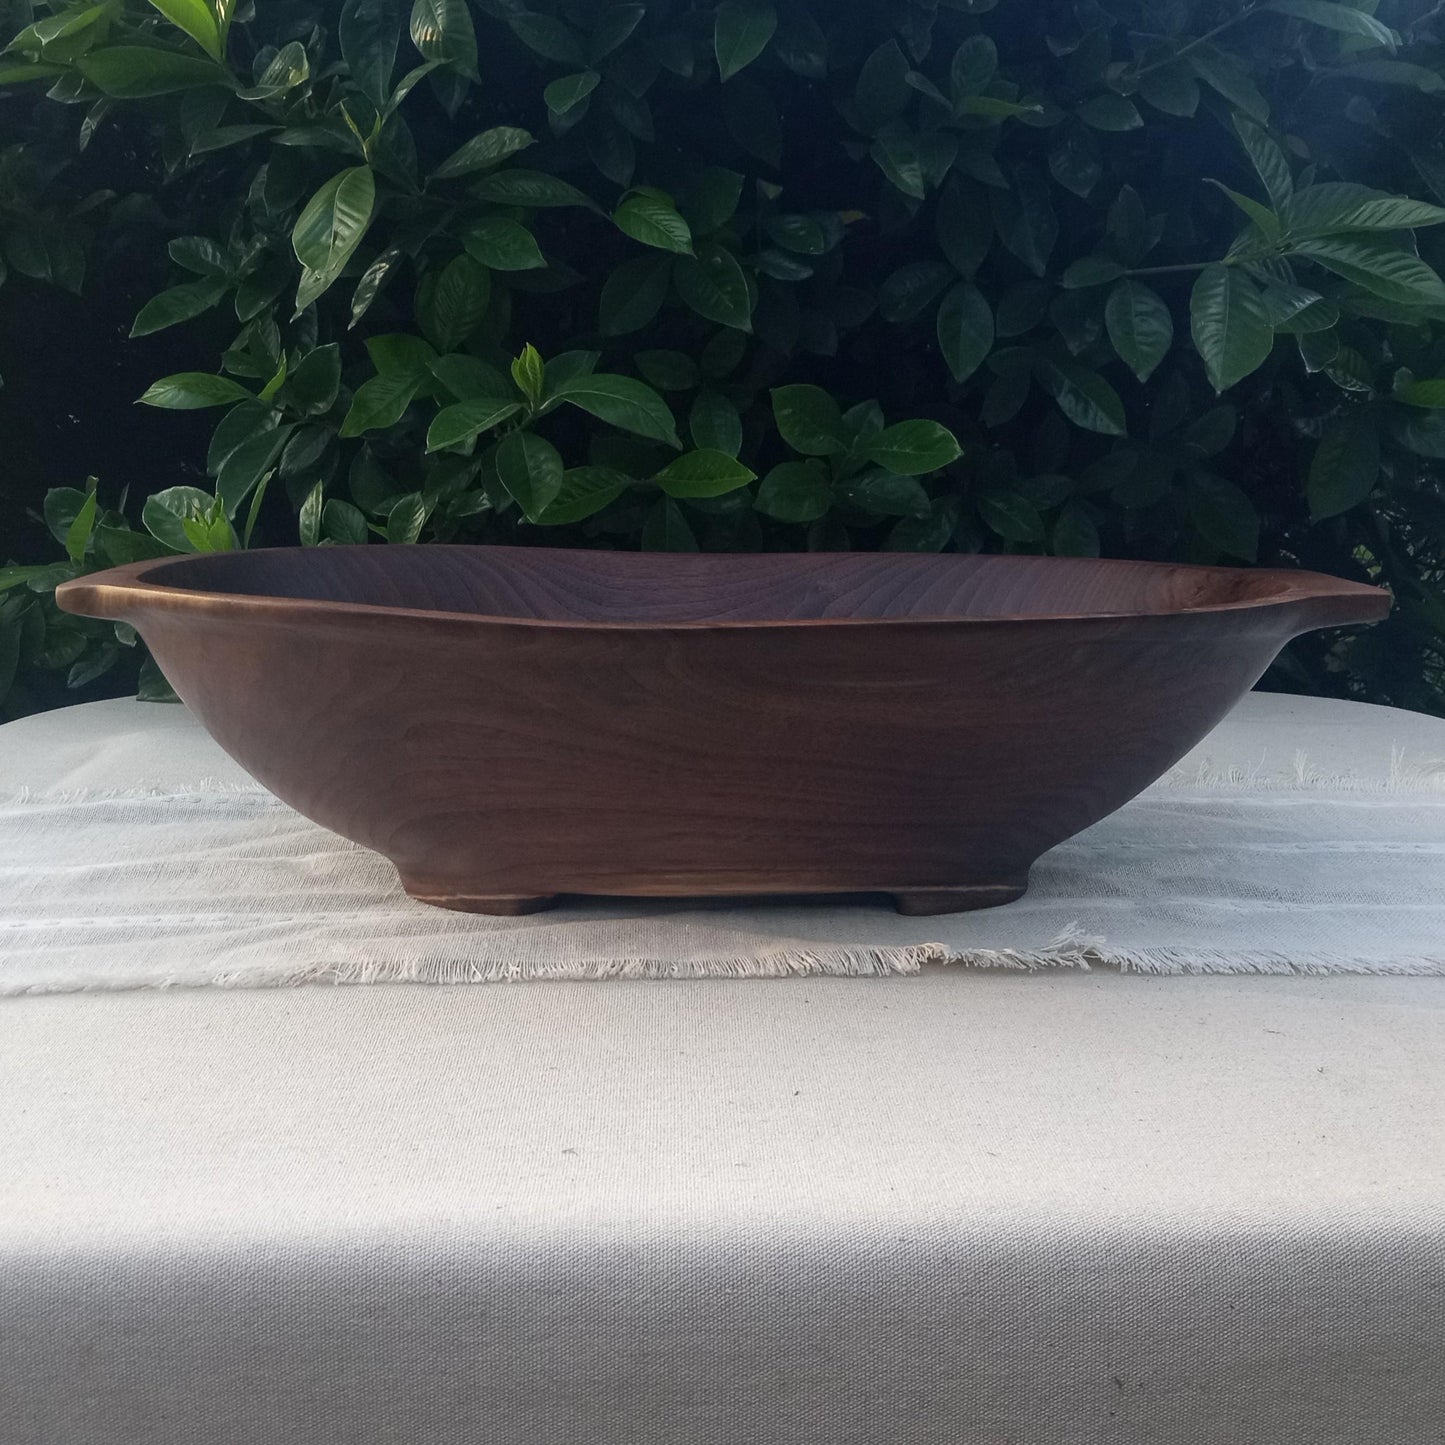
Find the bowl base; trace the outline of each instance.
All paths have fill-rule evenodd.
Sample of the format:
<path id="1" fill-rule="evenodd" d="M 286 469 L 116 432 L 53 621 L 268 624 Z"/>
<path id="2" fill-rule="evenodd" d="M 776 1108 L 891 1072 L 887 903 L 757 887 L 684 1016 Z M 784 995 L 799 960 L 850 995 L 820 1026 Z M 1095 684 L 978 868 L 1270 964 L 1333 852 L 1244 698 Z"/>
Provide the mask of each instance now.
<path id="1" fill-rule="evenodd" d="M 406 891 L 415 900 L 429 905 L 456 910 L 498 916 L 521 916 L 551 908 L 559 901 L 559 894 L 528 895 L 433 893 L 408 887 Z"/>
<path id="2" fill-rule="evenodd" d="M 907 916 L 927 916 L 954 913 L 994 907 L 1015 901 L 1027 891 L 1027 882 L 1006 883 L 896 891 L 891 894 L 897 913 Z"/>
<path id="3" fill-rule="evenodd" d="M 995 907 L 1014 901 L 1026 892 L 1027 878 L 1021 881 L 949 887 L 892 890 L 887 893 L 899 914 L 907 916 L 932 916 Z M 485 894 L 433 891 L 424 885 L 406 887 L 409 896 L 428 905 L 494 916 L 521 916 L 554 907 L 563 895 L 556 893 L 529 895 Z M 775 899 L 780 895 L 765 895 Z"/>

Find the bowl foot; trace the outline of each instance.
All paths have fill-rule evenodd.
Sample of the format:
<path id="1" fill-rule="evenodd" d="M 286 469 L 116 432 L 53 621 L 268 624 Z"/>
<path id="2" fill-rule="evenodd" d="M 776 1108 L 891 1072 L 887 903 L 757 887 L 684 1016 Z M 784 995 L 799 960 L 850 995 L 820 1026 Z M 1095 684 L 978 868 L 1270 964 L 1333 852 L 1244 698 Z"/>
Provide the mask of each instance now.
<path id="1" fill-rule="evenodd" d="M 896 890 L 892 894 L 897 913 L 908 916 L 930 916 L 994 907 L 1014 901 L 1027 891 L 1027 878 L 1017 882 L 925 889 Z"/>
<path id="2" fill-rule="evenodd" d="M 527 895 L 442 893 L 431 891 L 423 887 L 407 887 L 408 895 L 420 902 L 449 909 L 498 916 L 521 916 L 554 907 L 560 898 L 558 894 Z"/>

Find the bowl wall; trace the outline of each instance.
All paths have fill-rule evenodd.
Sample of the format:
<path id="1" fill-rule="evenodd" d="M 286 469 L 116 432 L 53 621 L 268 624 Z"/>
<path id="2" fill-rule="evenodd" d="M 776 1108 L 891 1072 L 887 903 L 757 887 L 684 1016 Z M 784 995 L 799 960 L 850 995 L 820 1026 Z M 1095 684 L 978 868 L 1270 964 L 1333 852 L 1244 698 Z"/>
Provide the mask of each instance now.
<path id="1" fill-rule="evenodd" d="M 455 556 L 494 549 L 378 548 L 352 552 L 365 566 L 347 573 L 321 548 L 280 572 L 262 553 L 163 565 L 168 578 L 225 590 L 162 589 L 149 579 L 114 589 L 184 700 L 236 760 L 303 814 L 391 858 L 414 896 L 456 907 L 517 911 L 558 893 L 645 895 L 886 891 L 916 912 L 981 905 L 1018 896 L 1038 855 L 1126 802 L 1201 739 L 1256 680 L 1285 641 L 1341 602 L 1340 583 L 1319 596 L 1300 595 L 1280 574 L 1013 559 L 866 557 L 867 567 L 818 568 L 813 558 L 716 558 L 645 588 L 601 554 L 518 552 L 525 568 Z M 332 600 L 286 598 L 314 565 L 331 567 Z M 1099 606 L 1102 613 L 1075 617 L 1020 614 L 1020 597 L 1037 607 Z M 1382 593 L 1357 588 L 1347 605 L 1377 611 Z M 754 564 L 751 589 L 713 581 Z M 786 605 L 813 610 L 792 623 L 774 616 Z M 1131 600 L 1159 610 L 1107 615 Z M 739 608 L 767 614 L 755 625 L 732 616 Z M 922 609 L 925 620 L 902 620 L 898 608 Z"/>

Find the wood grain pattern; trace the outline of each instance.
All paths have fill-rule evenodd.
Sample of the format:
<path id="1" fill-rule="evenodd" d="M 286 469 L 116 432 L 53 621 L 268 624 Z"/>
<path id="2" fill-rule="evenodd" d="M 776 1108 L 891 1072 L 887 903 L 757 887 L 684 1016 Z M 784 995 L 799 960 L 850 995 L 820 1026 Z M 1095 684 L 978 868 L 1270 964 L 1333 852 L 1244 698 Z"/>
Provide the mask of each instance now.
<path id="1" fill-rule="evenodd" d="M 1382 590 L 1315 574 L 1073 559 L 875 554 L 677 555 L 429 545 L 258 551 L 141 563 L 65 583 L 56 593 L 62 608 L 135 624 L 182 697 L 232 757 L 304 815 L 391 858 L 411 895 L 442 906 L 500 913 L 531 911 L 562 892 L 629 896 L 884 892 L 915 914 L 993 905 L 1020 896 L 1039 854 L 1114 810 L 1166 770 L 1221 719 L 1293 635 L 1315 628 L 1380 619 L 1390 604 Z"/>

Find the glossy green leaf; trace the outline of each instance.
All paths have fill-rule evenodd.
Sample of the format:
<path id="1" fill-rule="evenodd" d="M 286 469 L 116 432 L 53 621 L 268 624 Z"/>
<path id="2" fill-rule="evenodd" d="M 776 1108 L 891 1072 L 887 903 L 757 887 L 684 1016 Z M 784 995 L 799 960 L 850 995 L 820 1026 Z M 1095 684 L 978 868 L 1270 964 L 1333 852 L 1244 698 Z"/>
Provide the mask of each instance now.
<path id="1" fill-rule="evenodd" d="M 605 337 L 632 333 L 647 325 L 660 310 L 670 287 L 672 272 L 671 258 L 664 255 L 645 255 L 624 262 L 612 270 L 603 286 L 599 303 L 599 329 Z"/>
<path id="2" fill-rule="evenodd" d="M 807 523 L 826 516 L 834 503 L 826 468 L 818 461 L 782 462 L 770 470 L 760 483 L 754 504 L 756 510 L 779 521 L 794 523 Z"/>
<path id="3" fill-rule="evenodd" d="M 338 38 L 343 58 L 351 76 L 374 106 L 380 108 L 387 100 L 398 47 L 400 28 L 400 0 L 344 0 L 338 22 Z"/>
<path id="4" fill-rule="evenodd" d="M 1220 265 L 1210 265 L 1197 278 L 1191 294 L 1191 333 L 1215 392 L 1222 392 L 1257 369 L 1269 355 L 1275 335 L 1257 285 L 1237 269 Z"/>
<path id="5" fill-rule="evenodd" d="M 229 277 L 230 267 L 226 254 L 218 244 L 208 238 L 200 236 L 183 236 L 172 240 L 166 249 L 172 260 L 185 269 L 199 275 L 221 279 Z"/>
<path id="6" fill-rule="evenodd" d="M 863 512 L 880 516 L 922 516 L 930 510 L 928 493 L 916 477 L 883 472 L 869 472 L 841 483 L 834 489 L 839 502 Z"/>
<path id="7" fill-rule="evenodd" d="M 774 418 L 780 435 L 790 448 L 805 455 L 820 456 L 838 454 L 847 450 L 842 414 L 835 400 L 822 388 L 809 384 L 793 384 L 772 389 L 771 395 Z"/>
<path id="8" fill-rule="evenodd" d="M 429 365 L 430 372 L 456 399 L 464 401 L 507 396 L 509 391 L 506 377 L 500 369 L 470 354 L 459 353 L 435 358 Z"/>
<path id="9" fill-rule="evenodd" d="M 736 405 L 721 393 L 709 387 L 704 387 L 694 399 L 689 416 L 689 432 L 693 444 L 697 449 L 717 451 L 736 458 L 743 441 L 742 419 Z"/>
<path id="10" fill-rule="evenodd" d="M 1289 164 L 1282 150 L 1268 134 L 1246 116 L 1235 113 L 1232 118 L 1234 128 L 1260 179 L 1264 185 L 1272 207 L 1278 212 L 1288 205 L 1294 192 L 1293 178 Z"/>
<path id="11" fill-rule="evenodd" d="M 534 407 L 542 401 L 546 382 L 545 364 L 536 346 L 528 342 L 510 365 L 510 372 L 513 382 Z"/>
<path id="12" fill-rule="evenodd" d="M 1199 104 L 1200 94 L 1198 81 L 1183 62 L 1148 72 L 1140 77 L 1139 90 L 1143 98 L 1157 109 L 1176 117 L 1194 117 Z M 1072 555 L 1095 555 L 1091 554 L 1067 554 Z"/>
<path id="13" fill-rule="evenodd" d="M 1079 427 L 1106 435 L 1125 435 L 1127 429 L 1123 404 L 1114 389 L 1105 378 L 1084 366 L 1062 362 L 1048 364 L 1040 368 L 1039 379 L 1054 398 L 1065 417 Z"/>
<path id="14" fill-rule="evenodd" d="M 877 46 L 866 59 L 858 73 L 852 101 L 852 120 L 857 128 L 870 135 L 878 133 L 882 127 L 902 114 L 912 100 L 910 83 L 911 67 L 898 42 L 890 39 Z"/>
<path id="15" fill-rule="evenodd" d="M 292 233 L 292 244 L 297 258 L 315 280 L 308 286 L 305 277 L 298 292 L 298 309 L 316 298 L 340 273 L 370 226 L 375 204 L 375 178 L 369 166 L 358 166 L 344 170 L 331 178 L 312 196 L 298 218 Z"/>
<path id="16" fill-rule="evenodd" d="M 661 396 L 642 382 L 624 376 L 600 374 L 572 377 L 553 391 L 552 398 L 570 403 L 614 426 L 677 448 L 681 447 L 672 413 Z"/>
<path id="17" fill-rule="evenodd" d="M 341 376 L 340 348 L 335 342 L 310 350 L 287 377 L 282 396 L 284 403 L 309 415 L 319 415 L 329 410 L 337 398 Z"/>
<path id="18" fill-rule="evenodd" d="M 232 87 L 232 78 L 228 72 L 211 60 L 158 48 L 134 46 L 116 46 L 91 51 L 77 59 L 76 67 L 92 85 L 107 95 L 119 99 L 140 99 L 200 88 Z"/>
<path id="19" fill-rule="evenodd" d="M 1318 74 L 1321 80 L 1349 82 L 1356 80 L 1415 89 L 1425 94 L 1437 94 L 1445 90 L 1445 79 L 1438 70 L 1422 65 L 1396 60 L 1381 59 L 1364 61 L 1322 69 Z"/>
<path id="20" fill-rule="evenodd" d="M 533 520 L 542 525 L 564 525 L 579 522 L 603 510 L 619 497 L 631 483 L 631 478 L 615 469 L 601 466 L 585 466 L 569 469 L 564 472 L 560 489 L 555 497 Z"/>
<path id="21" fill-rule="evenodd" d="M 894 323 L 904 323 L 912 320 L 925 311 L 931 303 L 954 278 L 953 268 L 944 262 L 923 260 L 906 263 L 884 280 L 879 290 L 879 310 L 884 319 Z"/>
<path id="22" fill-rule="evenodd" d="M 300 507 L 298 515 L 298 536 L 301 545 L 314 547 L 320 543 L 322 532 L 322 521 L 324 506 L 324 480 L 318 480 L 309 490 Z"/>
<path id="23" fill-rule="evenodd" d="M 1290 238 L 1319 237 L 1366 231 L 1394 231 L 1445 223 L 1445 208 L 1351 183 L 1321 183 L 1296 192 L 1282 209 L 1281 219 Z"/>
<path id="24" fill-rule="evenodd" d="M 934 499 L 924 515 L 903 517 L 890 531 L 883 545 L 888 551 L 942 552 L 952 539 L 958 526 L 960 510 L 958 499 L 953 497 Z"/>
<path id="25" fill-rule="evenodd" d="M 1110 258 L 1098 256 L 1087 256 L 1072 262 L 1065 270 L 1059 282 L 1066 289 L 1084 289 L 1108 284 L 1124 274 L 1125 268 Z"/>
<path id="26" fill-rule="evenodd" d="M 142 662 L 137 683 L 137 700 L 142 702 L 163 703 L 178 703 L 179 699 L 152 656 L 147 655 Z"/>
<path id="27" fill-rule="evenodd" d="M 992 218 L 976 187 L 967 186 L 955 177 L 948 181 L 939 198 L 935 221 L 937 238 L 944 255 L 966 279 L 972 279 L 989 252 L 993 236 Z"/>
<path id="28" fill-rule="evenodd" d="M 138 400 L 142 404 L 169 409 L 203 409 L 249 399 L 252 393 L 229 377 L 208 373 L 185 372 L 162 378 L 152 384 Z"/>
<path id="29" fill-rule="evenodd" d="M 1043 108 L 1035 102 L 1015 102 L 992 96 L 967 96 L 958 104 L 957 109 L 961 116 L 987 117 L 994 120 L 1039 115 Z"/>
<path id="30" fill-rule="evenodd" d="M 207 0 L 150 0 L 150 4 L 170 21 L 197 42 L 213 58 L 220 59 L 222 46 L 218 19 Z"/>
<path id="31" fill-rule="evenodd" d="M 488 217 L 472 224 L 462 236 L 462 243 L 469 256 L 484 265 L 498 271 L 518 271 L 545 267 L 546 262 L 532 233 L 518 221 L 505 217 Z"/>
<path id="32" fill-rule="evenodd" d="M 737 212 L 745 178 L 736 171 L 723 167 L 709 166 L 704 169 L 688 192 L 681 207 L 692 235 L 707 235 L 722 228 Z M 769 232 L 775 240 L 774 223 L 769 223 Z"/>
<path id="33" fill-rule="evenodd" d="M 507 435 L 496 450 L 495 459 L 497 474 L 503 486 L 529 519 L 541 516 L 561 494 L 564 472 L 561 456 L 552 444 L 531 432 L 518 430 Z"/>
<path id="34" fill-rule="evenodd" d="M 410 32 L 413 43 L 425 59 L 437 61 L 453 67 L 466 76 L 475 77 L 477 66 L 477 44 L 475 31 L 466 0 L 415 0 L 411 15 Z"/>
<path id="35" fill-rule="evenodd" d="M 514 34 L 533 52 L 561 64 L 580 65 L 583 59 L 582 45 L 575 31 L 555 17 L 542 12 L 517 9 L 508 14 L 507 20 Z"/>
<path id="36" fill-rule="evenodd" d="M 1055 556 L 1096 557 L 1100 555 L 1101 543 L 1097 524 L 1084 506 L 1076 502 L 1063 507 L 1053 525 L 1051 536 L 1051 550 Z"/>
<path id="37" fill-rule="evenodd" d="M 544 368 L 544 395 L 554 395 L 557 388 L 576 377 L 593 374 L 602 352 L 593 350 L 574 350 L 558 354 L 546 362 Z"/>
<path id="38" fill-rule="evenodd" d="M 988 35 L 973 35 L 963 40 L 954 53 L 950 66 L 950 87 L 953 104 L 957 106 L 967 96 L 983 92 L 993 80 L 998 68 L 998 52 L 994 42 Z"/>
<path id="39" fill-rule="evenodd" d="M 1189 519 L 1200 534 L 1215 547 L 1228 555 L 1252 562 L 1257 558 L 1260 518 L 1252 501 L 1236 484 L 1224 478 L 1204 473 L 1196 473 L 1189 478 L 1186 490 Z"/>
<path id="40" fill-rule="evenodd" d="M 1173 323 L 1168 307 L 1157 293 L 1141 282 L 1127 279 L 1118 282 L 1111 291 L 1105 306 L 1105 322 L 1110 341 L 1120 357 L 1141 382 L 1146 382 L 1166 355 L 1173 341 Z"/>
<path id="41" fill-rule="evenodd" d="M 292 41 L 281 48 L 268 63 L 254 85 L 238 92 L 240 98 L 250 101 L 268 100 L 294 89 L 309 79 L 309 58 L 303 45 L 298 41 Z M 252 127 L 229 127 L 209 132 L 210 141 L 203 149 L 219 148 L 217 137 L 228 132 L 225 143 L 234 143 L 260 131 Z M 191 147 L 193 155 L 201 147 L 199 142 Z"/>
<path id="42" fill-rule="evenodd" d="M 1103 174 L 1103 162 L 1098 139 L 1082 124 L 1072 123 L 1060 126 L 1049 154 L 1049 172 L 1059 184 L 1082 199 L 1088 199 Z"/>
<path id="43" fill-rule="evenodd" d="M 1369 415 L 1355 408 L 1332 421 L 1320 439 L 1309 467 L 1307 494 L 1311 517 L 1320 520 L 1344 513 L 1363 502 L 1375 486 L 1380 470 L 1380 449 L 1377 431 Z"/>
<path id="44" fill-rule="evenodd" d="M 757 59 L 766 48 L 777 28 L 778 20 L 776 9 L 770 0 L 723 0 L 717 11 L 714 29 L 714 47 L 721 81 L 726 81 Z"/>
<path id="45" fill-rule="evenodd" d="M 944 298 L 938 310 L 936 328 L 940 349 L 956 382 L 962 382 L 972 375 L 989 355 L 994 341 L 994 320 L 991 307 L 980 289 L 966 281 L 953 286 Z"/>
<path id="46" fill-rule="evenodd" d="M 417 369 L 427 369 L 437 357 L 435 349 L 421 337 L 406 333 L 377 335 L 367 338 L 366 345 L 370 359 L 379 372 L 405 372 Z"/>
<path id="47" fill-rule="evenodd" d="M 1078 106 L 1075 113 L 1086 125 L 1102 131 L 1119 132 L 1140 128 L 1143 122 L 1136 106 L 1127 97 L 1111 93 L 1104 93 L 1088 100 Z"/>
<path id="48" fill-rule="evenodd" d="M 1037 509 L 1029 501 L 1013 492 L 994 491 L 981 494 L 977 503 L 980 517 L 990 529 L 1005 540 L 1029 543 L 1043 540 L 1045 534 L 1042 520 Z"/>
<path id="49" fill-rule="evenodd" d="M 646 13 L 646 6 L 640 3 L 612 4 L 604 8 L 592 32 L 589 45 L 589 60 L 595 64 L 622 46 L 634 32 Z"/>
<path id="50" fill-rule="evenodd" d="M 1445 306 L 1445 287 L 1438 274 L 1417 256 L 1385 240 L 1370 236 L 1356 236 L 1347 238 L 1323 238 L 1307 240 L 1297 246 L 1297 253 L 1317 262 L 1331 272 L 1386 300 L 1405 305 Z"/>
<path id="51" fill-rule="evenodd" d="M 870 154 L 889 181 L 906 195 L 921 200 L 926 194 L 923 173 L 914 136 L 907 126 L 899 122 L 891 122 L 879 131 L 870 148 Z"/>
<path id="52" fill-rule="evenodd" d="M 192 486 L 177 486 L 157 492 L 146 499 L 142 512 L 142 523 L 156 539 L 177 552 L 194 552 L 198 549 L 186 534 L 183 523 L 187 519 L 205 518 L 209 514 L 217 499 L 211 495 Z"/>
<path id="53" fill-rule="evenodd" d="M 28 83 L 43 80 L 52 80 L 67 73 L 67 67 L 35 61 L 19 61 L 11 64 L 0 63 L 0 86 L 8 86 Z M 0 634 L 0 644 L 3 644 L 3 634 Z"/>
<path id="54" fill-rule="evenodd" d="M 369 379 L 357 388 L 350 408 L 339 431 L 342 437 L 354 437 L 371 430 L 388 428 L 396 424 L 427 379 L 427 373 L 418 367 L 411 371 L 382 373 Z"/>
<path id="55" fill-rule="evenodd" d="M 544 89 L 543 98 L 548 110 L 557 115 L 564 115 L 584 101 L 596 88 L 601 78 L 595 70 L 586 70 L 551 81 Z"/>
<path id="56" fill-rule="evenodd" d="M 490 272 L 473 258 L 469 237 L 468 254 L 455 257 L 442 268 L 435 281 L 425 294 L 425 303 L 418 306 L 418 317 L 429 339 L 439 352 L 446 353 L 453 351 L 477 330 L 487 313 L 491 292 Z"/>
<path id="57" fill-rule="evenodd" d="M 659 472 L 654 479 L 659 487 L 672 496 L 683 498 L 713 497 L 733 491 L 753 480 L 756 474 L 725 452 L 713 450 L 695 450 L 678 457 Z"/>
<path id="58" fill-rule="evenodd" d="M 1012 190 L 991 193 L 996 227 L 1003 243 L 1034 276 L 1043 276 L 1059 234 L 1059 223 L 1047 183 L 1039 173 L 1028 167 L 1021 167 L 1015 175 Z"/>
<path id="59" fill-rule="evenodd" d="M 673 277 L 679 296 L 694 311 L 706 319 L 744 331 L 752 330 L 752 300 L 746 277 L 731 251 L 711 240 L 697 242 L 696 255 L 679 257 L 674 264 Z"/>
<path id="60" fill-rule="evenodd" d="M 369 533 L 365 516 L 358 508 L 343 499 L 326 499 L 322 508 L 320 528 L 322 534 L 331 542 L 343 545 L 362 545 L 369 541 Z"/>
<path id="61" fill-rule="evenodd" d="M 1254 223 L 1255 230 L 1248 230 L 1231 249 L 1231 257 L 1241 248 L 1257 248 L 1261 237 L 1269 245 L 1277 245 L 1281 236 L 1281 223 L 1278 217 L 1270 208 L 1242 193 L 1234 190 L 1211 178 L 1209 182 L 1230 199 L 1235 206 Z"/>
<path id="62" fill-rule="evenodd" d="M 423 497 L 417 493 L 410 493 L 399 498 L 392 506 L 387 516 L 386 539 L 390 544 L 409 545 L 417 542 L 429 516 L 429 509 Z"/>
<path id="63" fill-rule="evenodd" d="M 699 378 L 698 364 L 684 352 L 667 349 L 639 351 L 634 358 L 637 368 L 647 382 L 662 391 L 690 390 L 697 385 Z"/>
<path id="64" fill-rule="evenodd" d="M 216 491 L 227 515 L 234 516 L 246 497 L 275 464 L 294 429 L 294 423 L 283 423 L 278 425 L 254 431 L 231 450 L 217 470 Z"/>
<path id="65" fill-rule="evenodd" d="M 477 397 L 445 407 L 434 417 L 427 434 L 427 451 L 431 452 L 465 443 L 485 431 L 491 430 L 519 412 L 522 405 L 513 397 L 498 395 Z"/>
<path id="66" fill-rule="evenodd" d="M 557 177 L 545 173 L 517 168 L 511 168 L 486 175 L 472 185 L 471 191 L 477 198 L 498 204 L 538 208 L 557 208 L 578 206 L 595 209 L 592 201 L 576 187 Z"/>
<path id="67" fill-rule="evenodd" d="M 635 192 L 625 197 L 614 213 L 613 220 L 619 229 L 644 245 L 689 256 L 693 254 L 692 238 L 688 223 L 664 195 L 650 192 Z"/>
<path id="68" fill-rule="evenodd" d="M 71 562 L 78 565 L 83 561 L 95 523 L 97 511 L 97 496 L 93 483 L 84 502 L 67 530 L 65 541 L 66 552 Z"/>
<path id="69" fill-rule="evenodd" d="M 169 288 L 147 302 L 138 314 L 130 332 L 130 337 L 140 337 L 192 319 L 215 306 L 225 293 L 225 282 L 214 278 L 206 278 Z"/>
<path id="70" fill-rule="evenodd" d="M 902 475 L 923 475 L 937 470 L 957 459 L 961 451 L 956 439 L 948 429 L 935 422 L 924 420 L 909 420 L 889 426 L 867 439 L 862 448 L 863 454 L 872 462 L 890 472 Z"/>
<path id="71" fill-rule="evenodd" d="M 491 168 L 535 143 L 531 133 L 517 127 L 501 126 L 488 129 L 465 142 L 443 161 L 431 175 L 434 180 L 452 179 Z"/>
<path id="72" fill-rule="evenodd" d="M 643 550 L 654 551 L 695 552 L 699 550 L 697 540 L 676 502 L 665 496 L 660 498 L 648 515 L 642 531 L 641 542 Z"/>
<path id="73" fill-rule="evenodd" d="M 1408 405 L 1430 409 L 1445 408 L 1445 378 L 1411 380 L 1403 385 L 1397 386 L 1394 392 L 1395 399 Z"/>
<path id="74" fill-rule="evenodd" d="M 1362 9 L 1329 0 L 1266 0 L 1262 8 L 1346 34 L 1360 36 L 1393 51 L 1399 45 L 1399 34 Z"/>
<path id="75" fill-rule="evenodd" d="M 1188 63 L 1198 77 L 1223 97 L 1236 109 L 1260 124 L 1268 123 L 1269 104 L 1240 62 L 1232 55 L 1217 46 L 1202 44 L 1189 49 Z"/>

